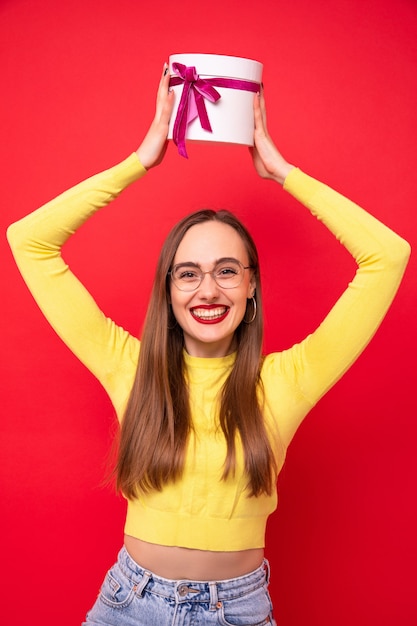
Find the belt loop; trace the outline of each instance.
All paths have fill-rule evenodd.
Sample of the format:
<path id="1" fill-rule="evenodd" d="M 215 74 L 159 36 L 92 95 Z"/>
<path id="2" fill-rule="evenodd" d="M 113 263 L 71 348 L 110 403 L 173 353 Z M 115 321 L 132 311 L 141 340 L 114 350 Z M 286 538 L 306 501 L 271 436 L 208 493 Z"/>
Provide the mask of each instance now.
<path id="1" fill-rule="evenodd" d="M 218 603 L 217 582 L 209 582 L 210 601 L 209 610 L 211 611 L 215 611 L 218 607 L 217 605 Z"/>
<path id="2" fill-rule="evenodd" d="M 270 568 L 269 561 L 266 559 L 264 559 L 263 567 L 264 569 L 266 581 L 266 584 L 269 584 L 270 578 Z"/>
<path id="3" fill-rule="evenodd" d="M 149 581 L 152 576 L 151 572 L 144 570 L 143 576 L 142 579 L 139 584 L 135 585 L 135 593 L 138 597 L 142 597 L 143 593 L 144 590 Z"/>

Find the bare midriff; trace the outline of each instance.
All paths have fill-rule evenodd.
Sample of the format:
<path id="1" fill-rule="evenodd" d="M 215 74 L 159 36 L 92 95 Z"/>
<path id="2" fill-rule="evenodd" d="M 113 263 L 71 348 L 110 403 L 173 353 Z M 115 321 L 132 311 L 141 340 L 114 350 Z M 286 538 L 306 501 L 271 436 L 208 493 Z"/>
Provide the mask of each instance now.
<path id="1" fill-rule="evenodd" d="M 254 570 L 262 564 L 265 552 L 260 548 L 230 552 L 207 551 L 180 547 L 173 547 L 149 543 L 125 534 L 125 546 L 128 553 L 137 564 L 156 575 L 165 578 L 175 580 L 182 579 L 200 581 L 206 581 L 221 580 L 239 577 Z"/>

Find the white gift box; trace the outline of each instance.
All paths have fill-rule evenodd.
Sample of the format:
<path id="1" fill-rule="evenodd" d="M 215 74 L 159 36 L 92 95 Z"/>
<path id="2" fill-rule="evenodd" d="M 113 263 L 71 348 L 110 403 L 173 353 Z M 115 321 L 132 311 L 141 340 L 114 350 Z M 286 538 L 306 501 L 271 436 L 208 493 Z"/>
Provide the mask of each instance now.
<path id="1" fill-rule="evenodd" d="M 222 78 L 247 82 L 248 89 L 219 86 L 213 85 L 220 97 L 216 102 L 212 102 L 204 97 L 204 103 L 212 132 L 204 129 L 198 116 L 186 126 L 185 140 L 224 142 L 252 146 L 254 130 L 253 107 L 253 98 L 262 80 L 263 64 L 254 60 L 238 57 L 210 54 L 177 54 L 169 56 L 169 71 L 172 79 L 178 75 L 174 70 L 173 64 L 178 63 L 188 67 L 194 67 L 199 78 L 204 80 Z M 171 87 L 175 93 L 175 102 L 169 128 L 168 138 L 172 140 L 174 126 L 184 87 L 184 82 Z"/>

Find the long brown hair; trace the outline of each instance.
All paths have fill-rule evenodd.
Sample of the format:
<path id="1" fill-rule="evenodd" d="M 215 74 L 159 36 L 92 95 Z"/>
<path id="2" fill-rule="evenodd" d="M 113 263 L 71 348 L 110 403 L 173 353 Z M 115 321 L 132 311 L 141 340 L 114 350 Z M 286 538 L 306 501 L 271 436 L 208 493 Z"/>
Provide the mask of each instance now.
<path id="1" fill-rule="evenodd" d="M 161 250 L 143 331 L 137 372 L 121 427 L 116 470 L 116 486 L 129 498 L 136 498 L 139 493 L 162 489 L 165 484 L 180 478 L 183 470 L 188 438 L 192 425 L 187 387 L 185 383 L 183 350 L 184 346 L 183 334 L 173 315 L 169 295 L 169 274 L 177 249 L 185 234 L 192 226 L 209 221 L 216 221 L 232 226 L 243 240 L 256 281 L 256 297 L 257 315 L 251 324 L 242 322 L 235 332 L 238 346 L 235 363 L 223 387 L 220 405 L 219 421 L 227 443 L 227 453 L 224 464 L 223 479 L 234 473 L 236 458 L 236 435 L 239 434 L 243 447 L 249 494 L 255 496 L 272 491 L 277 465 L 267 434 L 261 408 L 262 401 L 260 371 L 262 361 L 263 317 L 258 255 L 254 241 L 244 225 L 229 211 L 222 210 L 217 212 L 207 209 L 192 214 L 184 218 L 171 230 Z M 245 319 L 253 318 L 253 302 L 248 300 Z"/>

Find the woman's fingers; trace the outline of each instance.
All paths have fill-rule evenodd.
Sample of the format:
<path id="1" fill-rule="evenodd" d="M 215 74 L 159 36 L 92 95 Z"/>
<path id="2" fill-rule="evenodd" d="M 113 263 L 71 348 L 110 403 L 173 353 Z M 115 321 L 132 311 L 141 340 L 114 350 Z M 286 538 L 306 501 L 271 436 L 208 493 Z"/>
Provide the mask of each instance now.
<path id="1" fill-rule="evenodd" d="M 256 95 L 254 101 L 254 120 L 255 124 L 254 141 L 255 145 L 251 152 L 255 168 L 259 175 L 263 178 L 267 178 L 283 184 L 286 176 L 293 166 L 287 163 L 272 140 L 267 130 L 266 119 L 266 107 L 263 88 L 258 96 Z"/>
<path id="2" fill-rule="evenodd" d="M 255 130 L 261 132 L 263 132 L 266 136 L 267 132 L 266 113 L 265 97 L 264 99 L 263 87 L 258 95 L 257 93 L 254 99 L 254 108 Z"/>
<path id="3" fill-rule="evenodd" d="M 163 70 L 158 89 L 157 95 L 157 99 L 155 121 L 160 122 L 163 124 L 169 124 L 170 119 L 174 102 L 174 93 L 169 87 L 170 77 L 168 64 L 164 62 Z"/>
<path id="4" fill-rule="evenodd" d="M 162 160 L 166 150 L 168 129 L 174 103 L 174 92 L 169 90 L 169 82 L 170 78 L 168 70 L 168 66 L 165 62 L 157 91 L 156 108 L 155 115 L 151 125 L 142 143 L 137 151 L 139 159 L 147 170 L 159 164 Z"/>

